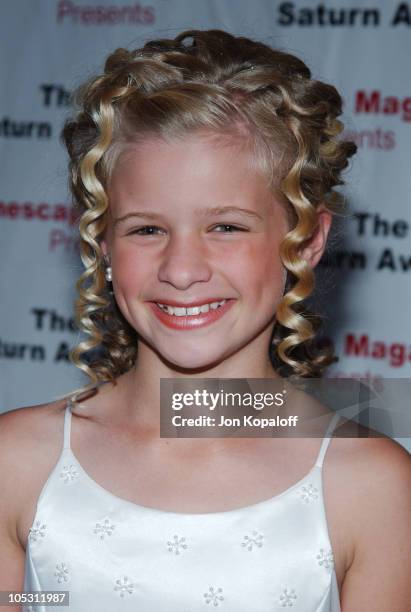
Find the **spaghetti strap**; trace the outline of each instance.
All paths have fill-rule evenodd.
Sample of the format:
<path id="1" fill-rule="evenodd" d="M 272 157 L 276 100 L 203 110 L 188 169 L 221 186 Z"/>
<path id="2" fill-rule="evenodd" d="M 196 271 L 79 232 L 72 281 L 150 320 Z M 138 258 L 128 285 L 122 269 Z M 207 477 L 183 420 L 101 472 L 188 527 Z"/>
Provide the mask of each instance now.
<path id="1" fill-rule="evenodd" d="M 71 449 L 70 442 L 71 419 L 72 413 L 71 414 L 72 405 L 72 399 L 70 398 L 67 402 L 65 410 L 64 423 L 64 449 Z"/>
<path id="2" fill-rule="evenodd" d="M 322 468 L 323 463 L 325 454 L 331 439 L 332 434 L 336 425 L 338 422 L 340 417 L 337 411 L 332 418 L 329 424 L 323 439 L 315 464 L 315 466 Z"/>

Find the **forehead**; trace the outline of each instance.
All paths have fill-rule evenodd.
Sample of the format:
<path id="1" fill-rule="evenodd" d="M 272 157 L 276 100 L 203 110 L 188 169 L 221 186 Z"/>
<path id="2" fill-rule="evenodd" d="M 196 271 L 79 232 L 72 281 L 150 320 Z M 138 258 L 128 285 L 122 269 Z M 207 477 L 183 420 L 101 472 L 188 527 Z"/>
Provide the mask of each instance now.
<path id="1" fill-rule="evenodd" d="M 258 192 L 258 196 L 269 195 L 268 181 L 258 169 L 252 151 L 244 140 L 238 137 L 222 136 L 211 134 L 191 134 L 177 140 L 169 141 L 158 138 L 148 138 L 138 143 L 129 143 L 117 158 L 108 186 L 109 198 L 116 206 L 121 199 L 133 193 L 135 197 L 153 194 L 184 197 L 195 191 L 197 198 L 219 192 L 250 196 Z"/>

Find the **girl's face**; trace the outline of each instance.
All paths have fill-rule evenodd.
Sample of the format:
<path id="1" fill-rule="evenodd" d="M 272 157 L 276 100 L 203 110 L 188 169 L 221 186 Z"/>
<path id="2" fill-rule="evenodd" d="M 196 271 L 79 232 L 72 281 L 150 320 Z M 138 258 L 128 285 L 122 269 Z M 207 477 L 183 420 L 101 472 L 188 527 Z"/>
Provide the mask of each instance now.
<path id="1" fill-rule="evenodd" d="M 172 144 L 154 138 L 121 153 L 113 171 L 108 190 L 110 210 L 106 235 L 101 244 L 104 254 L 108 254 L 112 268 L 114 294 L 122 314 L 143 339 L 146 347 L 178 368 L 208 368 L 236 355 L 243 355 L 246 361 L 266 357 L 276 310 L 283 294 L 286 275 L 279 256 L 279 244 L 288 230 L 285 211 L 266 187 L 266 180 L 251 167 L 249 154 L 232 141 L 219 142 L 196 134 Z M 226 300 L 221 310 L 211 308 L 208 313 L 179 317 L 175 314 L 167 314 L 156 304 L 206 304 Z"/>

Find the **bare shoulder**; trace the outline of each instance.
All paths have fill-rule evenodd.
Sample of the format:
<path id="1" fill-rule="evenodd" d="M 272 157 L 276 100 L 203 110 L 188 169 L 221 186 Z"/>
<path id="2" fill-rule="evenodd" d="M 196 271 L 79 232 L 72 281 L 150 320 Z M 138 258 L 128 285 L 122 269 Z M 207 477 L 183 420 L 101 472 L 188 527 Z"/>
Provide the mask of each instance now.
<path id="1" fill-rule="evenodd" d="M 33 462 L 43 459 L 55 446 L 56 450 L 60 444 L 63 427 L 63 416 L 65 401 L 59 401 L 14 409 L 0 415 L 0 460 L 2 464 L 7 466 L 7 470 L 1 470 L 0 477 L 4 482 L 4 478 L 12 480 L 20 475 L 22 477 L 30 471 L 32 476 L 33 470 L 28 470 L 26 466 L 33 466 Z"/>
<path id="2" fill-rule="evenodd" d="M 382 483 L 389 478 L 399 482 L 405 481 L 410 477 L 411 463 L 411 455 L 406 449 L 394 440 L 375 431 L 359 426 L 351 421 L 345 421 L 335 431 L 337 453 L 341 453 L 340 460 L 344 458 L 348 470 L 352 470 L 353 482 L 357 481 L 363 484 L 367 481 L 371 484 Z"/>
<path id="3" fill-rule="evenodd" d="M 391 528 L 395 528 L 401 518 L 408 521 L 411 514 L 411 455 L 406 449 L 395 441 L 385 436 L 374 436 L 372 431 L 358 428 L 348 421 L 338 428 L 334 442 L 334 458 L 340 489 L 347 508 L 351 508 L 348 517 L 353 534 L 358 541 L 374 528 L 383 527 L 389 530 L 387 522 L 388 515 L 398 518 L 392 522 Z"/>
<path id="4" fill-rule="evenodd" d="M 22 508 L 25 508 L 38 493 L 61 452 L 63 433 L 63 416 L 65 401 L 60 401 L 10 410 L 0 415 L 0 463 L 3 467 L 0 471 L 0 486 L 7 504 L 2 505 L 3 519 L 13 526 L 18 520 Z"/>
<path id="5" fill-rule="evenodd" d="M 13 477 L 26 471 L 23 467 L 26 459 L 30 461 L 43 457 L 54 446 L 58 447 L 61 441 L 58 434 L 63 432 L 63 414 L 66 403 L 64 399 L 53 402 L 14 409 L 0 414 L 0 455 L 3 465 L 7 464 L 8 468 L 7 472 Z"/>
<path id="6" fill-rule="evenodd" d="M 373 611 L 397 610 L 401 611 L 409 610 L 411 559 L 411 457 L 409 452 L 397 442 L 386 437 L 350 437 L 350 425 L 345 425 L 341 436 L 333 440 L 337 479 L 335 502 L 339 530 L 349 542 L 349 552 L 341 592 L 343 610 L 369 610 L 371 600 Z"/>
<path id="7" fill-rule="evenodd" d="M 373 503 L 374 514 L 379 512 L 374 507 L 378 502 L 380 512 L 387 512 L 390 508 L 399 517 L 402 509 L 408 508 L 408 518 L 411 514 L 411 455 L 403 446 L 388 438 L 371 438 L 361 443 L 358 453 L 360 466 L 357 468 L 368 497 L 363 502 L 366 512 L 370 511 Z"/>
<path id="8" fill-rule="evenodd" d="M 384 492 L 387 488 L 398 487 L 404 489 L 410 489 L 411 467 L 411 455 L 406 449 L 395 441 L 375 431 L 358 426 L 349 420 L 336 429 L 334 445 L 337 462 L 341 467 L 349 481 L 347 483 L 357 498 L 358 502 L 366 504 L 369 493 L 375 502 L 376 496 L 384 497 Z M 357 495 L 362 490 L 366 495 Z"/>
<path id="9" fill-rule="evenodd" d="M 17 449 L 23 451 L 26 446 L 36 445 L 36 443 L 46 441 L 51 428 L 55 427 L 56 423 L 59 419 L 64 410 L 66 404 L 65 400 L 59 400 L 54 402 L 18 408 L 0 414 L 0 452 L 6 453 L 14 448 L 14 455 Z"/>

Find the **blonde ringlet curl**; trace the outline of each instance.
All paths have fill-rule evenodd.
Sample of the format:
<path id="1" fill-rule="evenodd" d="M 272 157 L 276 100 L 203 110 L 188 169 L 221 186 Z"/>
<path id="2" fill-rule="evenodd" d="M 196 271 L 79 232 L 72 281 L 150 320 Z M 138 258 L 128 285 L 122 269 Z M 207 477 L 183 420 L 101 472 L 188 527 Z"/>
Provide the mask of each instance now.
<path id="1" fill-rule="evenodd" d="M 338 138 L 344 126 L 337 118 L 342 113 L 342 99 L 333 86 L 312 79 L 308 67 L 296 57 L 247 38 L 234 36 L 221 30 L 186 30 L 173 39 L 154 40 L 133 51 L 118 49 L 107 58 L 104 73 L 80 87 L 76 94 L 77 114 L 64 125 L 62 137 L 70 158 L 70 185 L 75 205 L 79 210 L 80 253 L 85 269 L 76 284 L 78 295 L 75 304 L 75 317 L 78 327 L 90 337 L 71 350 L 70 359 L 95 383 L 114 380 L 136 363 L 139 335 L 127 322 L 108 292 L 104 274 L 104 262 L 100 242 L 107 224 L 108 206 L 107 185 L 118 155 L 126 145 L 154 136 L 171 141 L 199 129 L 236 138 L 250 150 L 257 167 L 267 178 L 267 184 L 280 199 L 285 207 L 291 228 L 280 245 L 280 256 L 287 273 L 286 291 L 276 311 L 270 355 L 274 367 L 280 374 L 301 377 L 321 376 L 326 367 L 336 359 L 330 347 L 315 347 L 315 337 L 321 321 L 303 305 L 315 287 L 315 273 L 301 255 L 301 249 L 318 227 L 318 209 L 321 205 L 336 215 L 343 210 L 341 200 L 332 187 L 343 184 L 341 173 L 356 150 L 355 144 Z"/>

